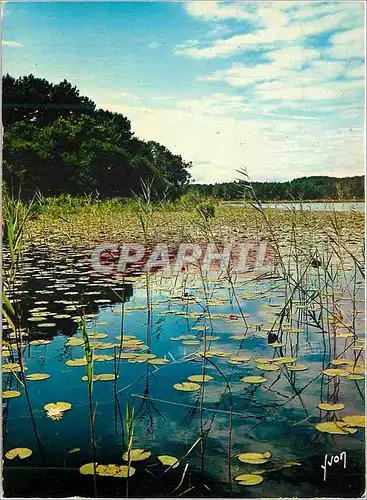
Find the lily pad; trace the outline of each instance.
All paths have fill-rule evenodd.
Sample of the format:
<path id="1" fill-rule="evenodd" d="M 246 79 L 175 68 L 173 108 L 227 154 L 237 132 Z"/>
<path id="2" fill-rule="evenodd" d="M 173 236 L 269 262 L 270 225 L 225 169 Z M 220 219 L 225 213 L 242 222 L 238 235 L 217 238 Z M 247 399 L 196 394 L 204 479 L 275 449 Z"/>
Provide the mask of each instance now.
<path id="1" fill-rule="evenodd" d="M 246 356 L 240 355 L 236 356 L 232 356 L 228 361 L 229 362 L 236 361 L 234 362 L 244 363 L 249 362 L 251 358 Z"/>
<path id="2" fill-rule="evenodd" d="M 188 377 L 188 380 L 192 382 L 196 382 L 201 383 L 208 382 L 214 379 L 213 378 L 213 377 L 209 375 L 193 375 Z"/>
<path id="3" fill-rule="evenodd" d="M 13 449 L 8 451 L 5 455 L 6 458 L 11 460 L 17 457 L 21 459 L 24 459 L 32 455 L 32 450 L 28 448 L 15 448 Z"/>
<path id="4" fill-rule="evenodd" d="M 168 466 L 174 468 L 178 467 L 179 463 L 180 463 L 178 459 L 172 456 L 166 455 L 162 455 L 158 456 L 158 459 L 163 465 Z"/>
<path id="5" fill-rule="evenodd" d="M 331 369 L 326 369 L 321 372 L 330 377 L 341 376 L 346 376 L 349 374 L 346 370 L 340 369 L 335 369 L 329 368 Z"/>
<path id="6" fill-rule="evenodd" d="M 71 366 L 85 366 L 87 365 L 87 361 L 85 358 L 81 358 L 79 359 L 73 359 L 66 361 L 66 365 Z"/>
<path id="7" fill-rule="evenodd" d="M 68 410 L 71 409 L 72 405 L 70 403 L 64 402 L 58 402 L 56 403 L 49 403 L 45 405 L 44 404 L 44 409 L 47 411 L 58 409 L 63 412 Z"/>
<path id="8" fill-rule="evenodd" d="M 266 363 L 264 364 L 256 365 L 256 366 L 259 370 L 268 371 L 276 371 L 280 369 L 280 367 L 279 366 L 275 364 Z"/>
<path id="9" fill-rule="evenodd" d="M 97 381 L 110 381 L 115 380 L 116 377 L 115 374 L 109 373 L 105 374 L 102 374 L 96 375 L 97 379 Z"/>
<path id="10" fill-rule="evenodd" d="M 332 404 L 326 403 L 320 403 L 316 406 L 320 409 L 326 411 L 336 411 L 343 410 L 345 407 L 345 405 L 341 403 L 336 403 Z"/>
<path id="11" fill-rule="evenodd" d="M 296 360 L 296 358 L 292 357 L 280 357 L 278 358 L 274 358 L 274 360 L 273 361 L 278 364 L 278 363 L 283 364 L 294 363 Z"/>
<path id="12" fill-rule="evenodd" d="M 9 390 L 10 391 L 4 391 L 2 394 L 3 399 L 8 399 L 18 397 L 21 395 L 20 391 L 14 390 L 13 391 Z"/>
<path id="13" fill-rule="evenodd" d="M 352 415 L 348 416 L 342 417 L 343 422 L 346 422 L 348 425 L 357 427 L 361 427 L 365 428 L 366 424 L 366 419 L 365 415 Z"/>
<path id="14" fill-rule="evenodd" d="M 179 391 L 189 392 L 193 392 L 199 390 L 201 386 L 199 384 L 192 382 L 184 382 L 180 383 L 177 383 L 173 385 L 174 389 L 175 389 Z"/>
<path id="15" fill-rule="evenodd" d="M 169 363 L 169 361 L 167 359 L 163 358 L 155 358 L 153 359 L 148 359 L 148 363 L 155 365 L 164 365 Z"/>
<path id="16" fill-rule="evenodd" d="M 304 371 L 308 370 L 308 367 L 305 365 L 289 365 L 291 366 L 287 366 L 287 369 L 291 371 Z"/>
<path id="17" fill-rule="evenodd" d="M 34 373 L 26 376 L 26 379 L 30 381 L 39 381 L 48 379 L 50 376 L 49 374 L 41 373 Z"/>
<path id="18" fill-rule="evenodd" d="M 123 460 L 128 461 L 129 459 L 134 462 L 137 461 L 142 461 L 147 459 L 151 456 L 151 452 L 143 449 L 131 449 L 130 452 L 130 458 L 128 452 L 123 453 Z"/>
<path id="19" fill-rule="evenodd" d="M 242 378 L 239 380 L 246 383 L 255 384 L 260 384 L 267 381 L 268 380 L 264 377 L 258 376 L 247 376 Z"/>
<path id="20" fill-rule="evenodd" d="M 106 361 L 110 361 L 114 359 L 115 358 L 111 355 L 108 355 L 103 354 L 99 355 L 94 355 L 93 357 L 93 361 L 97 361 L 99 362 Z"/>
<path id="21" fill-rule="evenodd" d="M 267 345 L 269 345 L 269 347 L 276 348 L 284 347 L 285 345 L 285 343 L 279 342 L 275 342 Z"/>
<path id="22" fill-rule="evenodd" d="M 264 478 L 260 475 L 256 474 L 243 474 L 236 477 L 235 476 L 235 480 L 239 482 L 237 483 L 243 486 L 252 486 L 257 485 L 263 482 Z"/>
<path id="23" fill-rule="evenodd" d="M 340 434 L 344 435 L 349 434 L 353 434 L 358 431 L 357 430 L 357 429 L 353 427 L 349 427 L 349 426 L 346 422 L 340 421 L 334 421 L 330 422 L 326 422 L 320 423 L 315 425 L 315 428 L 320 432 L 331 434 Z"/>
<path id="24" fill-rule="evenodd" d="M 365 377 L 362 375 L 355 374 L 351 374 L 346 377 L 346 378 L 350 380 L 363 380 Z"/>
<path id="25" fill-rule="evenodd" d="M 94 473 L 94 463 L 87 463 L 85 464 L 79 468 L 79 472 L 84 475 L 93 475 Z M 96 464 L 95 464 L 96 466 L 98 465 Z"/>
<path id="26" fill-rule="evenodd" d="M 262 464 L 266 463 L 271 456 L 271 452 L 257 453 L 253 453 L 249 452 L 251 453 L 242 453 L 238 455 L 237 456 L 238 460 L 245 463 L 252 464 Z"/>
<path id="27" fill-rule="evenodd" d="M 21 368 L 19 363 L 6 363 L 8 364 L 3 364 L 2 369 L 3 373 L 16 372 L 20 372 L 21 370 Z"/>

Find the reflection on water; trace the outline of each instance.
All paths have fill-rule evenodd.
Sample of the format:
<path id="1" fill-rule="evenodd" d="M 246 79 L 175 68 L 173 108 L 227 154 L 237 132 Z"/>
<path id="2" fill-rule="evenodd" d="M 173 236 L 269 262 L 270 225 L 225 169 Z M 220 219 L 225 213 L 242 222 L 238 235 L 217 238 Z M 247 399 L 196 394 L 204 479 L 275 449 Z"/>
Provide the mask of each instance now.
<path id="1" fill-rule="evenodd" d="M 349 332 L 350 320 L 357 332 L 362 333 L 362 314 L 356 315 L 363 289 L 360 283 L 353 301 L 348 299 L 348 283 L 343 276 L 331 301 L 342 305 L 343 320 L 336 326 L 335 314 L 328 319 L 336 328 L 317 327 L 320 312 L 315 305 L 308 307 L 306 298 L 298 295 L 291 308 L 284 312 L 286 284 L 276 278 L 258 279 L 251 275 L 241 278 L 233 286 L 224 278 L 202 281 L 193 273 L 173 278 L 159 275 L 122 277 L 98 275 L 90 271 L 87 250 L 63 248 L 63 258 L 47 249 L 27 252 L 24 257 L 24 272 L 13 293 L 17 301 L 25 351 L 26 376 L 37 373 L 50 375 L 46 380 L 27 380 L 28 399 L 16 371 L 3 374 L 4 391 L 18 390 L 22 395 L 3 401 L 4 450 L 27 446 L 34 453 L 27 459 L 4 460 L 4 487 L 6 496 L 84 496 L 93 495 L 93 477 L 80 475 L 79 467 L 93 460 L 90 438 L 87 383 L 81 379 L 86 373 L 86 365 L 76 366 L 69 361 L 83 359 L 80 310 L 86 314 L 88 334 L 94 348 L 94 375 L 118 374 L 117 380 L 97 380 L 93 386 L 96 461 L 101 464 L 123 464 L 122 455 L 126 449 L 125 409 L 127 400 L 135 408 L 133 447 L 151 451 L 149 460 L 133 463 L 137 473 L 130 479 L 129 496 L 160 496 L 164 495 L 281 497 L 286 496 L 358 496 L 363 488 L 363 429 L 359 428 L 353 434 L 331 435 L 315 430 L 317 423 L 364 413 L 363 379 L 350 376 L 363 359 L 362 345 Z M 125 496 L 125 479 L 97 477 L 99 496 Z M 324 483 L 322 466 L 325 454 L 339 453 L 347 450 L 348 466 L 345 471 L 336 466 L 328 470 L 328 482 Z M 59 400 L 73 405 L 59 420 L 49 419 L 43 405 Z M 244 473 L 260 473 L 265 480 L 257 486 L 241 486 L 233 478 Z M 259 462 L 243 463 L 236 456 L 248 452 L 269 454 L 269 458 Z M 157 458 L 161 455 L 170 455 L 180 459 L 180 466 L 166 471 Z M 195 375 L 211 378 L 203 384 L 193 378 L 195 391 L 175 390 L 175 384 L 187 383 Z M 317 404 L 342 402 L 345 408 L 336 412 L 320 410 Z M 328 376 L 322 370 L 347 367 L 351 370 L 340 376 Z M 272 330 L 273 322 L 283 315 L 282 329 Z M 311 289 L 319 277 L 315 268 L 309 277 Z M 344 365 L 329 365 L 338 356 L 344 360 Z M 5 363 L 16 361 L 6 352 Z M 255 384 L 246 377 L 261 377 Z"/>
<path id="2" fill-rule="evenodd" d="M 274 203 L 264 203 L 264 208 L 267 208 L 283 210 L 300 210 L 315 211 L 360 212 L 365 212 L 365 202 L 334 202 L 306 202 L 302 203 L 298 202 L 276 202 Z M 248 205 L 248 203 L 226 203 L 225 206 L 244 206 Z"/>

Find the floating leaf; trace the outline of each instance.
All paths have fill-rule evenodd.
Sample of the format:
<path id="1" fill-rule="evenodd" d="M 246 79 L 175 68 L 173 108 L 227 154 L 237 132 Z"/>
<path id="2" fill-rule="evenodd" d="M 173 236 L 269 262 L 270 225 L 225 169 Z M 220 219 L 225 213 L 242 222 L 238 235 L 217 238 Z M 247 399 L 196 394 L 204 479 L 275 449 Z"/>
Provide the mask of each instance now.
<path id="1" fill-rule="evenodd" d="M 79 468 L 80 473 L 84 475 L 94 475 L 94 463 L 88 463 L 86 464 L 85 464 Z M 95 465 L 97 466 L 97 462 Z"/>
<path id="2" fill-rule="evenodd" d="M 108 373 L 106 374 L 102 374 L 96 375 L 97 379 L 97 381 L 110 381 L 115 380 L 116 376 L 117 375 L 110 373 L 112 374 Z"/>
<path id="3" fill-rule="evenodd" d="M 350 415 L 352 416 L 348 416 L 342 417 L 343 422 L 345 422 L 349 425 L 357 427 L 361 427 L 365 428 L 366 424 L 366 419 L 365 415 Z"/>
<path id="4" fill-rule="evenodd" d="M 66 365 L 71 366 L 78 366 L 78 367 L 82 366 L 86 366 L 87 365 L 87 361 L 85 358 L 82 358 L 78 359 L 73 359 L 66 361 Z"/>
<path id="5" fill-rule="evenodd" d="M 128 452 L 123 453 L 123 460 L 128 461 L 129 459 L 134 462 L 137 461 L 142 461 L 147 459 L 151 456 L 151 452 L 143 449 L 131 449 L 130 452 L 130 457 Z"/>
<path id="6" fill-rule="evenodd" d="M 269 345 L 269 347 L 277 348 L 284 347 L 285 345 L 285 343 L 277 342 L 275 342 L 267 345 Z"/>
<path id="7" fill-rule="evenodd" d="M 242 475 L 235 477 L 235 480 L 239 482 L 237 483 L 243 486 L 252 486 L 257 485 L 263 482 L 264 478 L 260 475 L 254 474 L 242 474 Z"/>
<path id="8" fill-rule="evenodd" d="M 329 368 L 331 369 L 326 369 L 321 372 L 330 377 L 341 376 L 347 376 L 348 374 L 349 373 L 345 370 L 341 369 L 335 369 Z"/>
<path id="9" fill-rule="evenodd" d="M 177 383 L 173 385 L 174 389 L 179 390 L 177 391 L 192 392 L 199 390 L 201 386 L 199 384 L 191 382 L 184 382 L 180 383 Z"/>
<path id="10" fill-rule="evenodd" d="M 59 409 L 62 411 L 66 411 L 70 409 L 71 409 L 72 405 L 70 403 L 64 402 L 59 402 L 55 403 L 49 403 L 44 406 L 44 409 L 47 411 L 58 408 Z"/>
<path id="11" fill-rule="evenodd" d="M 254 358 L 254 361 L 257 363 L 262 364 L 267 363 L 265 364 L 274 362 L 275 358 L 272 358 L 261 357 L 257 358 Z"/>
<path id="12" fill-rule="evenodd" d="M 187 345 L 200 345 L 200 341 L 196 340 L 186 340 L 182 342 L 182 344 Z"/>
<path id="13" fill-rule="evenodd" d="M 351 374 L 353 375 L 348 375 L 346 378 L 350 380 L 363 380 L 365 377 L 363 375 Z"/>
<path id="14" fill-rule="evenodd" d="M 264 364 L 256 365 L 257 368 L 261 370 L 268 371 L 275 371 L 279 370 L 280 367 L 275 364 L 271 364 L 267 363 L 268 364 Z"/>
<path id="15" fill-rule="evenodd" d="M 17 457 L 21 459 L 24 459 L 32 455 L 32 450 L 28 448 L 15 448 L 13 449 L 8 451 L 5 455 L 5 457 L 12 460 L 13 459 Z"/>
<path id="16" fill-rule="evenodd" d="M 88 337 L 92 339 L 100 339 L 107 338 L 108 336 L 107 334 L 103 333 L 90 333 L 92 334 L 88 334 Z"/>
<path id="17" fill-rule="evenodd" d="M 336 359 L 331 361 L 330 362 L 330 363 L 336 366 L 341 365 L 347 365 L 351 364 L 351 361 L 346 359 Z"/>
<path id="18" fill-rule="evenodd" d="M 134 339 L 137 337 L 134 335 L 117 335 L 119 336 L 115 336 L 116 341 L 117 340 L 119 340 L 123 339 L 125 341 Z"/>
<path id="19" fill-rule="evenodd" d="M 72 347 L 76 346 L 80 346 L 84 344 L 84 343 L 83 339 L 75 338 L 71 338 L 67 341 L 66 345 Z"/>
<path id="20" fill-rule="evenodd" d="M 228 361 L 229 362 L 236 361 L 234 362 L 244 363 L 248 362 L 252 358 L 245 356 L 240 355 L 236 356 L 232 356 Z"/>
<path id="21" fill-rule="evenodd" d="M 93 357 L 93 361 L 97 361 L 99 362 L 106 361 L 110 361 L 114 359 L 114 357 L 110 355 L 100 354 L 102 355 L 94 355 Z"/>
<path id="22" fill-rule="evenodd" d="M 223 351 L 211 350 L 207 352 L 212 356 L 221 357 L 228 357 L 232 355 L 232 353 L 227 351 Z"/>
<path id="23" fill-rule="evenodd" d="M 296 360 L 296 358 L 292 357 L 281 357 L 277 358 L 274 358 L 273 362 L 283 364 L 294 363 Z"/>
<path id="24" fill-rule="evenodd" d="M 315 428 L 320 432 L 331 434 L 353 434 L 357 432 L 357 428 L 349 427 L 347 423 L 342 421 L 334 421 L 330 422 L 326 422 L 320 423 L 315 425 Z"/>
<path id="25" fill-rule="evenodd" d="M 49 374 L 41 373 L 33 373 L 35 374 L 30 374 L 26 376 L 26 379 L 30 381 L 39 381 L 44 380 L 49 378 L 50 376 Z"/>
<path id="26" fill-rule="evenodd" d="M 345 405 L 341 403 L 336 403 L 332 404 L 326 403 L 320 403 L 317 405 L 319 409 L 327 411 L 336 411 L 341 410 L 345 408 Z"/>
<path id="27" fill-rule="evenodd" d="M 68 454 L 72 454 L 76 453 L 80 451 L 80 448 L 78 447 L 76 447 L 68 451 Z"/>
<path id="28" fill-rule="evenodd" d="M 198 351 L 194 353 L 195 356 L 200 357 L 204 357 L 209 358 L 214 356 L 214 354 L 210 351 L 205 351 L 207 352 L 202 351 Z"/>
<path id="29" fill-rule="evenodd" d="M 18 397 L 21 395 L 20 391 L 14 390 L 10 390 L 8 391 L 4 391 L 2 394 L 3 399 L 8 399 Z"/>
<path id="30" fill-rule="evenodd" d="M 19 363 L 5 363 L 7 364 L 3 364 L 2 369 L 3 373 L 16 372 L 20 372 L 21 370 Z"/>
<path id="31" fill-rule="evenodd" d="M 237 456 L 238 460 L 245 463 L 252 464 L 262 464 L 266 463 L 271 456 L 271 452 L 265 452 L 263 453 L 242 453 L 238 455 Z"/>
<path id="32" fill-rule="evenodd" d="M 179 464 L 180 463 L 178 459 L 172 456 L 166 455 L 162 455 L 158 456 L 158 459 L 163 465 L 168 466 L 174 468 L 176 468 Z"/>
<path id="33" fill-rule="evenodd" d="M 177 337 L 173 337 L 169 339 L 173 341 L 190 340 L 194 340 L 196 339 L 196 335 L 192 335 L 188 334 L 189 335 L 181 335 Z"/>
<path id="34" fill-rule="evenodd" d="M 132 359 L 138 356 L 138 354 L 134 353 L 121 353 L 117 356 L 121 359 Z"/>
<path id="35" fill-rule="evenodd" d="M 188 380 L 192 382 L 197 382 L 201 383 L 208 382 L 214 379 L 213 378 L 213 377 L 209 375 L 193 375 L 188 377 Z"/>
<path id="36" fill-rule="evenodd" d="M 47 417 L 53 420 L 61 420 L 63 417 L 63 412 L 66 411 L 70 409 L 72 405 L 70 403 L 62 402 L 59 402 L 55 403 L 49 403 L 44 406 L 44 410 L 45 409 L 47 413 Z"/>
<path id="37" fill-rule="evenodd" d="M 125 478 L 130 477 L 135 473 L 135 468 L 130 465 L 131 466 L 121 465 L 120 464 L 118 472 L 113 476 L 117 477 L 121 477 Z"/>
<path id="38" fill-rule="evenodd" d="M 259 384 L 265 382 L 266 382 L 267 379 L 263 377 L 259 376 L 247 376 L 242 378 L 239 380 L 246 383 L 255 384 Z"/>
<path id="39" fill-rule="evenodd" d="M 304 371 L 308 370 L 308 367 L 305 365 L 290 365 L 292 366 L 287 366 L 287 369 L 291 371 Z"/>
<path id="40" fill-rule="evenodd" d="M 164 365 L 170 362 L 167 359 L 163 358 L 155 358 L 153 359 L 148 359 L 148 363 L 155 365 Z"/>

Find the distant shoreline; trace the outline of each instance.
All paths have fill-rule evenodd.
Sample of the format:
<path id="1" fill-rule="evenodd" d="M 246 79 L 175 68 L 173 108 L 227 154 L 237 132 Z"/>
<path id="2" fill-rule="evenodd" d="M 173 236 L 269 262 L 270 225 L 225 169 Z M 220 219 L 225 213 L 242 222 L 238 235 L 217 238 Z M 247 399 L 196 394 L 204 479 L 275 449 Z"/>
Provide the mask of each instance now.
<path id="1" fill-rule="evenodd" d="M 330 199 L 296 200 L 260 200 L 262 204 L 289 204 L 294 203 L 298 204 L 305 203 L 309 204 L 316 203 L 328 203 L 332 204 L 345 203 L 358 203 L 365 202 L 365 199 L 361 198 L 351 198 L 353 199 L 347 198 L 349 199 L 336 200 Z M 249 204 L 255 200 L 241 200 L 237 199 L 235 200 L 220 200 L 220 204 L 229 204 L 227 203 L 236 204 Z"/>

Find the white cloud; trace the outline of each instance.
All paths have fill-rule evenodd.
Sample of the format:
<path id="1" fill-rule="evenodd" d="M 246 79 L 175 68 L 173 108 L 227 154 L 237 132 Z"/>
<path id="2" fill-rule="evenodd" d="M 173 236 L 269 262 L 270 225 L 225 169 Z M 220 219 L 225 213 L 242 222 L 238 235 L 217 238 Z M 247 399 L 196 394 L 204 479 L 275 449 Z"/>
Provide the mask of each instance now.
<path id="1" fill-rule="evenodd" d="M 186 110 L 193 114 L 212 115 L 231 115 L 235 112 L 245 112 L 253 109 L 253 105 L 246 104 L 242 96 L 230 95 L 223 93 L 216 93 L 202 99 L 187 99 L 179 100 L 177 103 L 178 108 Z"/>
<path id="2" fill-rule="evenodd" d="M 14 47 L 23 47 L 23 44 L 19 42 L 7 40 L 2 40 L 2 44 L 3 46 Z"/>
<path id="3" fill-rule="evenodd" d="M 217 2 L 219 1 L 206 1 L 195 0 L 186 3 L 185 8 L 188 13 L 198 18 L 208 21 L 215 21 L 228 19 L 239 20 L 245 20 L 252 17 L 245 4 L 241 2 L 237 4 L 233 3 L 232 4 Z"/>
<path id="4" fill-rule="evenodd" d="M 330 38 L 331 47 L 328 51 L 328 55 L 336 59 L 345 59 L 362 58 L 364 55 L 364 45 L 365 41 L 364 36 L 364 32 L 363 28 L 354 28 L 356 29 L 346 30 L 335 34 Z"/>
<path id="5" fill-rule="evenodd" d="M 235 18 L 248 20 L 252 25 L 251 32 L 240 34 L 227 38 L 218 39 L 209 45 L 203 46 L 199 44 L 191 45 L 182 45 L 175 48 L 175 54 L 184 55 L 198 59 L 207 59 L 226 58 L 263 46 L 267 46 L 284 42 L 294 42 L 301 41 L 312 35 L 315 35 L 333 30 L 345 29 L 355 26 L 356 22 L 363 25 L 363 7 L 356 2 L 351 2 L 340 4 L 336 3 L 325 10 L 322 4 L 306 4 L 306 16 L 302 16 L 303 9 L 295 2 L 281 2 L 237 4 L 221 4 L 221 2 L 199 2 L 190 2 L 188 9 L 188 13 L 205 20 L 226 19 Z M 291 8 L 296 10 L 289 12 Z"/>
<path id="6" fill-rule="evenodd" d="M 318 80 L 306 81 L 300 79 L 288 82 L 284 81 L 263 82 L 258 84 L 255 89 L 255 96 L 264 100 L 281 100 L 287 102 L 288 100 L 313 101 L 338 100 L 353 99 L 356 95 L 356 91 L 363 89 L 363 81 L 358 80 L 351 82 L 336 81 L 328 82 L 324 80 Z"/>
<path id="7" fill-rule="evenodd" d="M 125 114 L 131 119 L 133 129 L 139 137 L 148 140 L 155 140 L 167 146 L 171 151 L 181 154 L 186 161 L 193 161 L 194 166 L 191 173 L 198 182 L 220 182 L 238 178 L 237 170 L 246 167 L 253 180 L 276 179 L 281 180 L 313 174 L 349 175 L 363 173 L 363 140 L 361 131 L 353 129 L 330 129 L 325 121 L 293 121 L 287 118 L 281 121 L 270 116 L 261 120 L 237 119 L 222 113 L 221 107 L 241 105 L 241 96 L 228 96 L 224 94 L 214 95 L 200 102 L 193 100 L 182 100 L 177 103 L 178 107 L 155 108 L 123 104 L 99 103 L 102 107 Z M 217 99 L 219 104 L 216 113 L 200 113 L 202 109 L 207 110 L 211 99 Z"/>
<path id="8" fill-rule="evenodd" d="M 234 87 L 243 87 L 262 80 L 284 79 L 301 77 L 297 70 L 301 69 L 305 65 L 309 63 L 313 63 L 313 72 L 323 71 L 326 64 L 319 63 L 320 51 L 313 49 L 303 49 L 298 45 L 294 45 L 266 52 L 266 58 L 270 59 L 270 63 L 263 63 L 250 67 L 238 64 L 234 64 L 230 69 L 218 71 L 210 75 L 199 77 L 200 80 L 209 82 L 212 81 L 223 81 Z M 312 71 L 309 70 L 308 78 L 312 76 Z"/>

